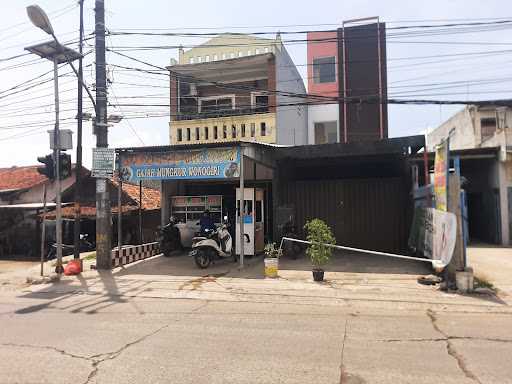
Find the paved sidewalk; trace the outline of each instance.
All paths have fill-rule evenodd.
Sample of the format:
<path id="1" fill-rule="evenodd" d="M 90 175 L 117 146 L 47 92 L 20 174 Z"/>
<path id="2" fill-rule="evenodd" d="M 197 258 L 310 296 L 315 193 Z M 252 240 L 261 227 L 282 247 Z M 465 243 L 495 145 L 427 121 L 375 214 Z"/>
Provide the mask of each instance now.
<path id="1" fill-rule="evenodd" d="M 512 248 L 480 245 L 478 246 L 468 247 L 467 255 L 469 265 L 473 267 L 475 275 L 489 281 L 500 291 L 501 296 L 512 304 Z"/>

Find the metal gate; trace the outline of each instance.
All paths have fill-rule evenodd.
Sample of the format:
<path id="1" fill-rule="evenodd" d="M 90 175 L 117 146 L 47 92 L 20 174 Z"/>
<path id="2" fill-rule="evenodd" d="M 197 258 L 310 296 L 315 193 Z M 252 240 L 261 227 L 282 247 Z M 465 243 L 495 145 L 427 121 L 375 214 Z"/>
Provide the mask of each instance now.
<path id="1" fill-rule="evenodd" d="M 337 242 L 349 246 L 391 252 L 398 252 L 406 248 L 409 225 L 408 220 L 412 203 L 403 180 L 399 178 L 384 178 L 380 179 L 368 179 L 291 181 L 287 183 L 284 192 L 285 204 L 295 206 L 295 215 L 298 228 L 303 232 L 304 223 L 311 218 L 319 218 L 325 221 L 331 228 L 336 237 Z"/>

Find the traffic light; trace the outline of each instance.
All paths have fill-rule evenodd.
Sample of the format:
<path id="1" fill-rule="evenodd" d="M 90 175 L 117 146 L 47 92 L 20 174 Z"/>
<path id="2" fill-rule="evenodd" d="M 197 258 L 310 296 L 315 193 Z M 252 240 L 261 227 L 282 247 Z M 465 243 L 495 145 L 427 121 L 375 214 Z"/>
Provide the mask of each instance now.
<path id="1" fill-rule="evenodd" d="M 53 180 L 55 179 L 55 170 L 53 158 L 51 154 L 50 155 L 42 156 L 37 158 L 38 162 L 43 163 L 45 167 L 38 167 L 37 170 L 39 174 L 45 175 L 48 179 Z"/>
<path id="2" fill-rule="evenodd" d="M 61 180 L 71 176 L 71 165 L 72 167 L 71 160 L 71 156 L 68 154 L 64 153 L 60 153 L 59 164 L 60 172 L 59 170 L 59 175 Z"/>

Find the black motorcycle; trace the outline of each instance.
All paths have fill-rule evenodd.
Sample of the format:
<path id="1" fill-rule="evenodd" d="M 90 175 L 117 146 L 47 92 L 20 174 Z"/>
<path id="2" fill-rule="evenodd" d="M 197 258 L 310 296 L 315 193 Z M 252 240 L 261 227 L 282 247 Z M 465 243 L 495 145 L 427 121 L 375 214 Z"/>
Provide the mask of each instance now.
<path id="1" fill-rule="evenodd" d="M 164 226 L 160 227 L 157 236 L 161 252 L 162 252 L 165 257 L 170 257 L 172 252 L 178 250 L 182 250 L 183 248 L 181 242 L 180 232 L 178 227 L 176 226 L 177 222 L 173 217 L 171 217 L 169 223 Z"/>
<path id="2" fill-rule="evenodd" d="M 295 242 L 287 240 L 283 242 L 283 255 L 290 258 L 294 260 L 298 258 L 303 251 L 304 247 L 302 243 Z M 282 237 L 285 237 L 293 239 L 299 239 L 298 231 L 296 226 L 290 218 L 283 226 L 282 229 Z"/>
<path id="3" fill-rule="evenodd" d="M 80 234 L 79 243 L 79 247 L 80 253 L 94 251 L 96 247 L 94 242 L 90 241 L 87 234 Z M 51 260 L 57 257 L 57 243 L 52 243 L 48 250 L 47 256 L 47 260 Z M 62 244 L 62 256 L 66 256 L 70 255 L 74 253 L 74 245 Z"/>

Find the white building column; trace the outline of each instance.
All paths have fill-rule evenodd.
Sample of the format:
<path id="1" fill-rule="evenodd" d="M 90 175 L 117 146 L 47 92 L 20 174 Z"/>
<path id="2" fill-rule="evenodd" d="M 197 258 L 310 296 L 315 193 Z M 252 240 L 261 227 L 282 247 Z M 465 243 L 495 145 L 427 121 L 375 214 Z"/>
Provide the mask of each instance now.
<path id="1" fill-rule="evenodd" d="M 499 190 L 500 208 L 501 230 L 501 244 L 505 246 L 510 245 L 509 217 L 508 200 L 508 188 L 507 169 L 508 162 L 498 161 L 498 182 Z"/>

